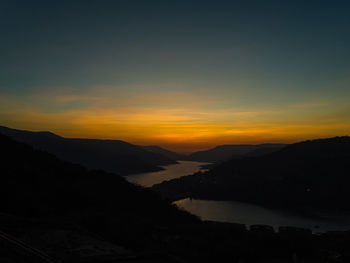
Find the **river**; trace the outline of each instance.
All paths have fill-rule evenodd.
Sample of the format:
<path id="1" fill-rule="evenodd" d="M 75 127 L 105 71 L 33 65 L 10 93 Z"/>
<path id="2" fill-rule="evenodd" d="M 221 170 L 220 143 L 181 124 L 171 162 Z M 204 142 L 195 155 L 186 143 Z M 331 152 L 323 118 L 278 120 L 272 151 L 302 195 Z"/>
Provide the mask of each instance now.
<path id="1" fill-rule="evenodd" d="M 151 187 L 152 185 L 160 183 L 164 181 L 169 180 L 183 176 L 189 175 L 195 173 L 199 171 L 207 171 L 200 166 L 202 166 L 210 163 L 199 162 L 189 161 L 178 161 L 178 163 L 164 166 L 161 167 L 165 170 L 153 172 L 130 175 L 125 177 L 128 181 L 134 183 L 147 187 Z"/>
<path id="2" fill-rule="evenodd" d="M 341 231 L 350 229 L 350 215 L 331 213 L 321 213 L 316 217 L 306 217 L 293 213 L 282 211 L 269 209 L 256 205 L 233 201 L 223 201 L 203 200 L 191 199 L 187 198 L 185 199 L 174 202 L 177 206 L 189 212 L 198 216 L 202 219 L 207 220 L 245 224 L 248 226 L 256 224 L 263 224 L 273 226 L 277 230 L 279 226 L 292 226 L 311 229 L 314 233 L 330 231 Z"/>
<path id="3" fill-rule="evenodd" d="M 311 229 L 316 233 L 321 232 L 343 230 L 350 230 L 350 215 L 331 213 L 324 213 L 312 218 L 282 211 L 269 209 L 256 205 L 241 202 L 227 201 L 199 200 L 188 198 L 174 202 L 178 207 L 198 216 L 204 220 L 208 220 L 246 224 L 247 226 L 255 224 L 264 224 L 273 226 L 276 230 L 280 226 L 293 226 Z M 195 173 L 201 170 L 204 171 L 201 166 L 209 163 L 205 163 L 188 161 L 179 161 L 178 164 L 163 166 L 164 170 L 155 172 L 132 175 L 126 177 L 128 181 L 148 187 L 166 180 L 168 180 Z"/>

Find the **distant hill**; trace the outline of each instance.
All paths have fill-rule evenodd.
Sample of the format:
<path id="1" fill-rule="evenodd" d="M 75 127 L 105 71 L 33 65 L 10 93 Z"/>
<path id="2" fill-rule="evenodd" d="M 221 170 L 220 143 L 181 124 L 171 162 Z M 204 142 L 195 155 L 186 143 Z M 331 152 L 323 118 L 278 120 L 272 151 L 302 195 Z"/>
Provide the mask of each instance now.
<path id="1" fill-rule="evenodd" d="M 140 146 L 143 148 L 154 153 L 160 154 L 169 158 L 176 161 L 176 160 L 180 160 L 186 157 L 185 156 L 185 155 L 168 150 L 158 146 L 153 145 L 151 146 Z"/>
<path id="2" fill-rule="evenodd" d="M 186 160 L 205 162 L 209 162 L 216 163 L 226 161 L 233 158 L 239 158 L 248 155 L 252 155 L 256 156 L 265 154 L 273 152 L 278 150 L 286 146 L 285 144 L 262 144 L 258 145 L 223 145 L 217 146 L 208 150 L 203 151 L 195 152 L 185 157 Z"/>
<path id="3" fill-rule="evenodd" d="M 118 140 L 77 139 L 71 138 L 64 138 L 49 132 L 35 132 L 12 129 L 0 126 L 0 133 L 9 136 L 18 141 L 30 144 L 36 148 L 51 153 L 64 160 L 83 165 L 91 169 L 100 169 L 123 175 L 161 170 L 161 165 L 177 163 L 172 159 L 167 157 L 159 153 L 149 151 L 139 146 Z"/>
<path id="4" fill-rule="evenodd" d="M 153 189 L 157 190 L 170 198 L 175 199 L 190 196 L 199 198 L 243 201 L 261 204 L 267 206 L 276 206 L 284 208 L 307 207 L 350 210 L 350 137 L 335 137 L 335 138 L 306 141 L 290 145 L 275 152 L 261 156 L 233 159 L 216 166 L 205 174 L 199 173 L 189 176 L 176 179 L 154 186 Z"/>

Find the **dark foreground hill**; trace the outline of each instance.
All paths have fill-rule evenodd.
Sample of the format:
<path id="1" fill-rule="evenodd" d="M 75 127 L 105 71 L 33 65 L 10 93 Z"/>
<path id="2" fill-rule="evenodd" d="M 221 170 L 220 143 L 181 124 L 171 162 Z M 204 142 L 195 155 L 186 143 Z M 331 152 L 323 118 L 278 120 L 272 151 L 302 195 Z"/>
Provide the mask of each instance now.
<path id="1" fill-rule="evenodd" d="M 156 249 L 158 237 L 154 237 L 160 229 L 175 229 L 182 225 L 187 227 L 198 224 L 200 222 L 196 217 L 178 209 L 151 191 L 127 182 L 122 176 L 101 171 L 90 171 L 81 166 L 60 160 L 50 154 L 34 149 L 30 146 L 13 140 L 0 134 L 0 220 L 3 214 L 9 214 L 24 218 L 38 218 L 47 220 L 56 224 L 56 228 L 64 228 L 66 224 L 74 224 L 99 234 L 104 238 L 112 242 L 116 242 L 134 250 L 140 250 Z M 15 233 L 22 232 L 23 219 L 20 224 L 15 227 Z M 10 223 L 2 224 L 3 228 Z M 0 241 L 0 255 L 2 250 Z"/>
<path id="2" fill-rule="evenodd" d="M 195 217 L 180 211 L 166 202 L 161 200 L 157 195 L 150 191 L 127 182 L 124 178 L 118 175 L 101 171 L 90 171 L 81 166 L 60 160 L 53 155 L 34 149 L 28 145 L 17 142 L 4 135 L 0 135 L 0 159 L 1 165 L 0 190 L 0 211 L 25 216 L 54 216 L 58 214 L 67 214 L 85 211 L 105 211 L 108 207 L 111 218 L 119 213 L 122 218 L 124 213 L 134 214 L 135 218 L 141 218 L 164 223 L 175 220 L 180 222 L 184 219 L 195 221 Z"/>
<path id="3" fill-rule="evenodd" d="M 205 162 L 218 163 L 223 162 L 229 160 L 233 158 L 239 158 L 247 156 L 260 156 L 266 154 L 271 153 L 280 149 L 286 146 L 285 144 L 267 144 L 251 145 L 220 145 L 215 147 L 208 150 L 203 151 L 195 152 L 185 157 L 186 160 L 193 161 Z"/>
<path id="4" fill-rule="evenodd" d="M 208 199 L 237 200 L 256 203 L 268 206 L 275 206 L 285 208 L 303 208 L 307 207 L 346 210 L 350 210 L 350 137 L 337 137 L 335 138 L 307 141 L 290 145 L 278 151 L 262 156 L 233 159 L 215 167 L 207 173 L 201 173 L 177 179 L 154 186 L 154 188 L 169 197 L 175 199 L 189 196 Z"/>
<path id="5" fill-rule="evenodd" d="M 159 166 L 176 163 L 173 159 L 167 157 L 159 153 L 151 152 L 141 147 L 123 141 L 117 140 L 78 139 L 70 138 L 64 138 L 49 132 L 35 132 L 12 129 L 0 126 L 0 133 L 7 135 L 18 141 L 30 144 L 36 148 L 53 154 L 64 160 L 83 165 L 92 169 L 102 169 L 106 171 L 126 175 L 136 173 L 156 171 L 163 169 Z"/>
<path id="6" fill-rule="evenodd" d="M 248 232 L 244 225 L 213 222 L 203 222 L 191 215 L 178 209 L 149 190 L 129 183 L 118 175 L 99 171 L 89 171 L 81 166 L 62 161 L 47 153 L 35 150 L 30 146 L 15 141 L 0 134 L 0 221 L 0 262 L 57 262 L 66 263 L 147 262 L 248 262 L 252 263 L 271 262 L 297 262 L 341 262 L 348 262 L 350 236 L 347 232 L 326 234 L 318 236 L 312 235 L 310 231 L 293 228 L 281 228 L 279 233 L 275 233 L 270 226 L 253 226 Z M 46 254 L 52 259 L 47 261 Z"/>

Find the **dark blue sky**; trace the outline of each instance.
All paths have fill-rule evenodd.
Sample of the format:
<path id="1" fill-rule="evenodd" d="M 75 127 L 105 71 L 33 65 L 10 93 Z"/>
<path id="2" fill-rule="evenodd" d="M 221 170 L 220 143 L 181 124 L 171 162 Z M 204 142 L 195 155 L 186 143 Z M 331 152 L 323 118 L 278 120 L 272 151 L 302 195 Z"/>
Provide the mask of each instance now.
<path id="1" fill-rule="evenodd" d="M 0 95 L 11 102 L 1 109 L 3 121 L 8 123 L 9 117 L 3 112 L 21 111 L 26 100 L 26 110 L 44 113 L 52 113 L 76 110 L 88 110 L 92 101 L 74 100 L 69 103 L 60 103 L 55 100 L 56 96 L 127 96 L 128 92 L 139 94 L 169 94 L 178 93 L 193 98 L 200 93 L 207 101 L 206 110 L 233 109 L 240 111 L 268 111 L 288 105 L 303 104 L 324 104 L 326 100 L 330 105 L 321 111 L 328 114 L 335 108 L 343 115 L 349 111 L 343 98 L 349 96 L 350 70 L 350 1 L 159 1 L 29 1 L 3 0 L 0 4 Z M 142 104 L 139 97 L 124 107 Z M 184 108 L 180 98 L 178 108 Z M 38 101 L 41 94 L 46 102 Z M 303 112 L 314 119 L 313 113 Z M 211 103 L 210 97 L 215 97 L 215 103 Z M 14 125 L 21 126 L 20 120 Z"/>

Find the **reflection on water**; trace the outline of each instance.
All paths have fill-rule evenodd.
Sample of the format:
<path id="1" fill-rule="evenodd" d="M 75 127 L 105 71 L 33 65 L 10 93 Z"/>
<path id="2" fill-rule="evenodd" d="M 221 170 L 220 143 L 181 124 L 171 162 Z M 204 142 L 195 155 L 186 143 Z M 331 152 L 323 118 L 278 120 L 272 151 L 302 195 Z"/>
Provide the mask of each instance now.
<path id="1" fill-rule="evenodd" d="M 161 183 L 162 181 L 169 180 L 183 176 L 188 175 L 195 173 L 199 171 L 205 171 L 205 169 L 201 169 L 201 165 L 202 166 L 210 163 L 201 162 L 185 161 L 178 161 L 178 164 L 174 164 L 165 166 L 163 166 L 164 170 L 159 171 L 155 172 L 146 173 L 131 175 L 127 176 L 126 178 L 129 182 L 136 183 L 143 186 L 150 187 L 155 184 Z"/>
<path id="2" fill-rule="evenodd" d="M 350 230 L 350 215 L 328 215 L 323 219 L 308 218 L 289 213 L 268 209 L 255 205 L 245 203 L 230 201 L 199 200 L 186 198 L 185 199 L 174 202 L 177 206 L 186 210 L 204 220 L 209 220 L 226 222 L 239 223 L 248 225 L 259 224 L 264 224 L 273 226 L 276 230 L 280 226 L 292 226 L 312 229 L 315 233 L 320 232 L 340 230 Z"/>
<path id="3" fill-rule="evenodd" d="M 315 233 L 320 232 L 339 230 L 350 230 L 350 215 L 336 215 L 332 214 L 322 215 L 323 219 L 307 218 L 295 214 L 274 210 L 268 209 L 255 205 L 245 203 L 230 201 L 194 200 L 187 199 L 173 202 L 178 206 L 198 216 L 204 220 L 209 220 L 227 222 L 246 224 L 247 226 L 255 224 L 264 224 L 273 226 L 276 230 L 280 226 L 292 226 L 312 229 Z M 155 172 L 132 175 L 125 177 L 128 181 L 148 187 L 166 180 L 168 180 L 195 173 L 201 170 L 201 166 L 209 163 L 186 161 L 179 161 L 178 164 L 163 166 L 164 170 Z"/>

